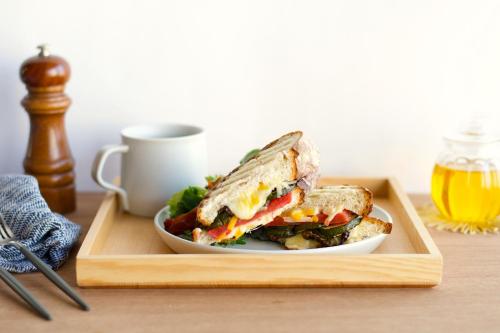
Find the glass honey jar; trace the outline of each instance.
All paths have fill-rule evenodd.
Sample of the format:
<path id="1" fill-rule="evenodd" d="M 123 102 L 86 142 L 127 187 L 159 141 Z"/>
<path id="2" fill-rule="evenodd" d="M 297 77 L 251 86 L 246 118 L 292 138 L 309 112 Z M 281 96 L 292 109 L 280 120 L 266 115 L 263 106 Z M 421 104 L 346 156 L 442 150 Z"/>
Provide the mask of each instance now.
<path id="1" fill-rule="evenodd" d="M 445 148 L 438 157 L 432 176 L 431 191 L 433 201 L 446 220 L 486 229 L 495 223 L 496 217 L 500 215 L 500 138 L 485 133 L 481 124 L 472 122 L 460 132 L 454 135 L 444 137 Z"/>

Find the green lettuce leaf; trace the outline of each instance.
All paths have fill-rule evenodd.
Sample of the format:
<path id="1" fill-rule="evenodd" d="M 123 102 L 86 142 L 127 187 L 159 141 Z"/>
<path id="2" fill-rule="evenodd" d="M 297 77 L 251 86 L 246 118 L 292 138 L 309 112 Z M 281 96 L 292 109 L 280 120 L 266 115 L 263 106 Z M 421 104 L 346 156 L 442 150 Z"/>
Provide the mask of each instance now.
<path id="1" fill-rule="evenodd" d="M 170 207 L 170 215 L 172 219 L 179 215 L 186 213 L 190 211 L 198 205 L 206 194 L 207 190 L 204 188 L 196 186 L 190 186 L 178 192 L 173 195 L 167 202 Z"/>

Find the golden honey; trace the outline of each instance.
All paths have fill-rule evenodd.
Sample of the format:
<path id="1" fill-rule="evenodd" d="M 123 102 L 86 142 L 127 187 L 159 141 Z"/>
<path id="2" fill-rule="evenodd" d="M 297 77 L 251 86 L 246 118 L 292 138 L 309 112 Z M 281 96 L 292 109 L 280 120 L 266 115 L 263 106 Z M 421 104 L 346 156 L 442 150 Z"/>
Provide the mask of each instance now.
<path id="1" fill-rule="evenodd" d="M 445 166 L 438 164 L 437 163 L 433 170 L 431 191 L 433 200 L 436 205 L 442 214 L 448 219 L 459 222 L 467 222 L 478 226 L 489 225 L 500 213 L 500 173 L 498 169 L 476 170 L 470 170 Z"/>

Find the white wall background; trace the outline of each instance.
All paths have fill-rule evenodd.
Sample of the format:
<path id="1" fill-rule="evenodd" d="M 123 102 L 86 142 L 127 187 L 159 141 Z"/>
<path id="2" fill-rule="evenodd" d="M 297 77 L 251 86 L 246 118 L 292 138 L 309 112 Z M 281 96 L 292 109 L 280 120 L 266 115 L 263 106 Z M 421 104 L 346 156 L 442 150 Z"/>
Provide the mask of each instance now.
<path id="1" fill-rule="evenodd" d="M 386 0 L 304 1 L 54 1 L 18 1 L 1 1 L 0 8 L 0 173 L 20 172 L 28 135 L 28 119 L 19 102 L 26 92 L 17 74 L 23 59 L 35 54 L 34 46 L 49 41 L 55 54 L 63 55 L 72 65 L 72 77 L 66 90 L 74 102 L 67 115 L 67 129 L 77 166 L 78 190 L 96 190 L 88 173 L 95 153 L 102 144 L 119 142 L 119 128 L 136 123 L 175 122 L 195 123 L 208 128 L 210 171 L 223 172 L 232 167 L 246 151 L 292 129 L 302 129 L 318 143 L 322 153 L 322 170 L 324 175 L 397 176 L 408 191 L 428 191 L 433 160 L 440 149 L 441 136 L 455 125 L 457 120 L 474 111 L 488 112 L 500 123 L 500 1 L 390 1 Z M 115 160 L 109 175 L 119 171 Z"/>

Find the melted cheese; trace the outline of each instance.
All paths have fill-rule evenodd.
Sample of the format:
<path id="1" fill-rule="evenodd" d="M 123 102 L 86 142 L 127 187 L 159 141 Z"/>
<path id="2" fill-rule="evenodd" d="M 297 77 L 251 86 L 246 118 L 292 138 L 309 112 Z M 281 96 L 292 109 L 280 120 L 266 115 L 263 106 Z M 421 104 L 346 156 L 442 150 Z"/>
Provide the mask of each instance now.
<path id="1" fill-rule="evenodd" d="M 360 241 L 377 235 L 383 233 L 383 229 L 379 225 L 370 223 L 366 221 L 362 221 L 358 226 L 354 228 L 350 231 L 349 236 L 346 242 L 348 244 Z"/>
<path id="2" fill-rule="evenodd" d="M 320 246 L 320 243 L 314 240 L 308 240 L 304 238 L 303 238 L 301 234 L 297 234 L 297 235 L 287 238 L 284 245 L 287 249 L 294 250 L 298 250 L 316 248 Z"/>
<path id="3" fill-rule="evenodd" d="M 196 229 L 193 229 L 192 233 L 193 241 L 195 242 L 199 241 L 201 235 L 201 231 L 203 231 L 199 228 L 194 228 Z"/>
<path id="4" fill-rule="evenodd" d="M 228 207 L 231 211 L 237 218 L 245 220 L 250 219 L 263 207 L 267 200 L 267 197 L 271 194 L 273 187 L 267 184 L 260 182 L 256 188 L 252 191 L 240 194 L 237 198 L 228 204 Z"/>
<path id="5" fill-rule="evenodd" d="M 228 231 L 232 231 L 236 224 L 238 220 L 239 219 L 235 216 L 233 216 L 230 220 L 228 224 L 228 228 L 227 229 Z"/>
<path id="6" fill-rule="evenodd" d="M 283 218 L 285 222 L 317 222 L 318 220 L 317 213 L 318 215 L 318 209 L 316 208 L 296 208 L 289 210 L 283 214 L 282 215 Z"/>
<path id="7" fill-rule="evenodd" d="M 245 233 L 241 228 L 237 230 L 236 231 L 234 237 L 235 240 L 239 239 L 239 238 L 245 234 Z"/>
<path id="8" fill-rule="evenodd" d="M 293 220 L 297 222 L 302 220 L 305 216 L 304 211 L 301 209 L 293 209 L 290 214 L 290 216 Z"/>

